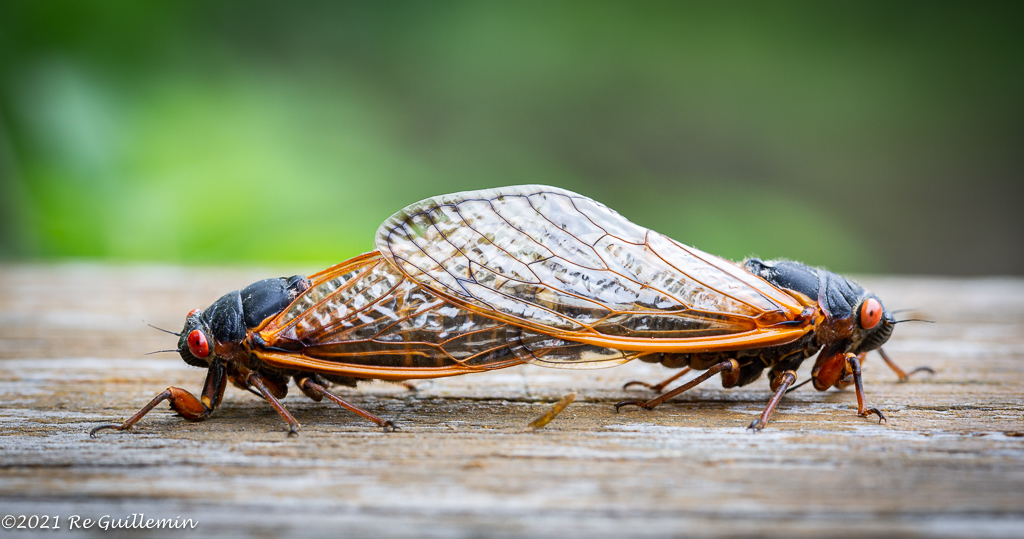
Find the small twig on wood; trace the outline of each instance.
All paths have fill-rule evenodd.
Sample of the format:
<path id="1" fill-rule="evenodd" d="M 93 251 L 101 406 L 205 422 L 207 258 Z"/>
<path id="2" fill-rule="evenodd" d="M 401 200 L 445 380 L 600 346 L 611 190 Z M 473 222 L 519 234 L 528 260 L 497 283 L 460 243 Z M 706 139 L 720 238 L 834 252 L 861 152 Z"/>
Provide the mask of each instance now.
<path id="1" fill-rule="evenodd" d="M 554 419 L 568 406 L 575 400 L 576 394 L 577 393 L 573 392 L 566 395 L 559 401 L 548 411 L 534 420 L 523 429 L 523 431 L 539 430 L 544 427 Z"/>

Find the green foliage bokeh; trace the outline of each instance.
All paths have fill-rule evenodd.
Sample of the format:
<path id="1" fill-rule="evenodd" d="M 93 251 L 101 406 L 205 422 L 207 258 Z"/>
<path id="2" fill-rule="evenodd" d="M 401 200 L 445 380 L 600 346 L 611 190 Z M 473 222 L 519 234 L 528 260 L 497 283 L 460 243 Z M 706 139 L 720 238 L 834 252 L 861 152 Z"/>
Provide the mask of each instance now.
<path id="1" fill-rule="evenodd" d="M 1 254 L 14 257 L 204 262 L 260 261 L 335 262 L 371 248 L 375 227 L 393 212 L 418 199 L 447 192 L 521 183 L 547 183 L 582 192 L 616 208 L 632 220 L 713 253 L 736 259 L 752 254 L 801 260 L 841 271 L 902 271 L 932 273 L 1024 273 L 1024 255 L 998 246 L 1023 242 L 1020 147 L 1024 123 L 1021 16 L 1014 5 L 867 2 L 741 4 L 408 2 L 393 4 L 316 2 L 288 6 L 271 2 L 12 2 L 0 6 Z"/>

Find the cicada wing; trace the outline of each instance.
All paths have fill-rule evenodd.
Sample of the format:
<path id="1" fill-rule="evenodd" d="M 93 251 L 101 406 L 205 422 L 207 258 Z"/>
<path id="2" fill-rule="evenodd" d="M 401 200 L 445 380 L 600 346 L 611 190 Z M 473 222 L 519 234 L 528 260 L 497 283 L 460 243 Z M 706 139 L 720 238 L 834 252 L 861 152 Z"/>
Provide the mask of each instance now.
<path id="1" fill-rule="evenodd" d="M 558 357 L 567 356 L 569 352 L 558 354 L 555 350 L 563 347 L 579 349 L 579 343 L 557 341 L 544 334 L 523 335 L 519 327 L 457 306 L 408 279 L 376 253 L 369 253 L 310 277 L 313 285 L 259 332 L 269 350 L 253 351 L 264 361 L 279 368 L 306 369 L 327 374 L 386 379 L 430 378 L 505 368 L 555 353 Z"/>
<path id="2" fill-rule="evenodd" d="M 539 333 L 510 324 L 506 329 L 509 346 L 518 357 L 529 363 L 545 367 L 569 369 L 596 369 L 612 367 L 628 362 L 640 356 L 644 352 L 627 351 L 560 339 L 543 333 Z"/>
<path id="3" fill-rule="evenodd" d="M 505 323 L 458 307 L 414 283 L 381 259 L 378 253 L 371 253 L 312 276 L 313 285 L 259 333 L 271 348 L 292 352 L 260 355 L 278 367 L 303 368 L 334 374 L 368 374 L 373 378 L 398 379 L 443 376 L 501 368 L 523 363 L 506 345 Z"/>
<path id="4" fill-rule="evenodd" d="M 805 308 L 799 301 L 728 261 L 680 244 L 665 236 L 636 225 L 609 208 L 586 197 L 554 187 L 526 185 L 460 193 L 431 198 L 412 205 L 391 217 L 377 230 L 376 243 L 383 256 L 409 278 L 458 305 L 549 335 L 605 347 L 651 351 L 688 348 L 695 350 L 725 349 L 794 341 L 810 329 L 775 325 L 795 319 Z"/>

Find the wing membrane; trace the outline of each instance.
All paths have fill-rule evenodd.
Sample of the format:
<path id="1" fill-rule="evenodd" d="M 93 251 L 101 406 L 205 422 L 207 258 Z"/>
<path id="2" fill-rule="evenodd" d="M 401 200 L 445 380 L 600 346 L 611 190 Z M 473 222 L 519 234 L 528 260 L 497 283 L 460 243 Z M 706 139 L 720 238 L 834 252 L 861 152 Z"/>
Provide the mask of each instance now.
<path id="1" fill-rule="evenodd" d="M 409 279 L 375 253 L 370 253 L 311 276 L 311 287 L 260 331 L 260 335 L 272 350 L 253 351 L 266 363 L 281 368 L 314 370 L 322 373 L 386 379 L 428 378 L 503 368 L 546 357 L 575 358 L 577 364 L 592 367 L 613 365 L 593 361 L 599 356 L 607 358 L 624 356 L 616 350 L 588 350 L 583 354 L 578 343 L 558 340 L 544 334 L 524 332 L 508 323 L 457 306 Z"/>
<path id="2" fill-rule="evenodd" d="M 644 354 L 643 352 L 621 350 L 565 340 L 555 337 L 510 325 L 507 331 L 510 349 L 523 360 L 535 365 L 557 368 L 572 369 L 595 369 L 611 367 L 630 361 Z"/>
<path id="3" fill-rule="evenodd" d="M 790 342 L 811 329 L 777 324 L 795 319 L 805 308 L 799 301 L 726 260 L 683 245 L 663 235 L 638 226 L 607 207 L 581 195 L 553 187 L 528 185 L 452 194 L 417 202 L 391 217 L 377 230 L 376 243 L 383 256 L 410 279 L 457 305 L 553 337 L 609 348 L 649 352 L 722 350 Z"/>

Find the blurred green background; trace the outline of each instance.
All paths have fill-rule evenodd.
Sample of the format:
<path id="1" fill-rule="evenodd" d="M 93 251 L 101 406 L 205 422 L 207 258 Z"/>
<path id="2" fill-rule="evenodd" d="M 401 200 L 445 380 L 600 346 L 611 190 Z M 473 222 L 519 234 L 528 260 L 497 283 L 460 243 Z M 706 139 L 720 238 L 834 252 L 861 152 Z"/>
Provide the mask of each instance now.
<path id="1" fill-rule="evenodd" d="M 383 2 L 6 1 L 0 4 L 0 254 L 8 260 L 85 258 L 121 261 L 332 263 L 370 249 L 377 224 L 408 203 L 440 193 L 520 183 L 545 183 L 572 189 L 604 202 L 635 221 L 702 249 L 737 260 L 749 255 L 791 258 L 841 271 L 937 274 L 1024 274 L 1024 19 L 1020 3 L 856 2 L 801 3 Z"/>

